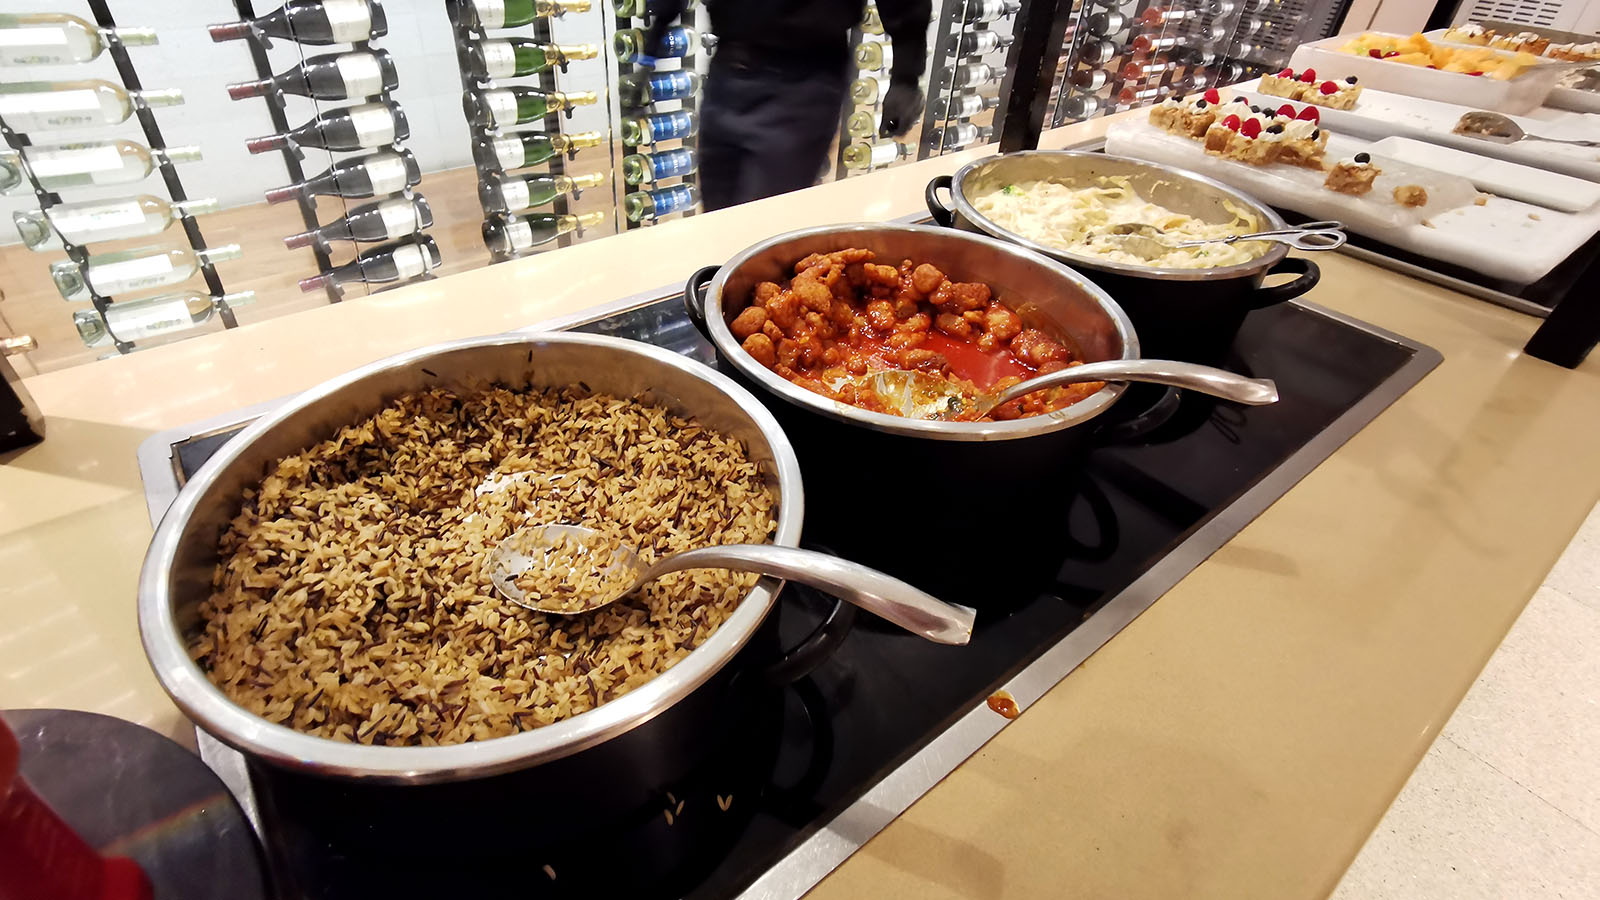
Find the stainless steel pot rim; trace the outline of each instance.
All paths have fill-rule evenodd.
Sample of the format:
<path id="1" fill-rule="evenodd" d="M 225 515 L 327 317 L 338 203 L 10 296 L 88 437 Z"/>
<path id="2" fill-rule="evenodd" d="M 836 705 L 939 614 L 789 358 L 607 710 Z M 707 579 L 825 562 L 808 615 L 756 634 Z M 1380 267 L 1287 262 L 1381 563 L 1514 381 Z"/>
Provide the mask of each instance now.
<path id="1" fill-rule="evenodd" d="M 1054 150 L 1030 150 L 990 156 L 972 162 L 959 169 L 952 178 L 951 198 L 957 213 L 991 236 L 1019 244 L 1031 250 L 1074 265 L 1131 277 L 1172 281 L 1217 281 L 1251 276 L 1269 268 L 1287 255 L 1288 247 L 1274 242 L 1267 252 L 1246 262 L 1229 266 L 1203 269 L 1146 267 L 1120 263 L 1044 245 L 1000 227 L 977 211 L 966 197 L 962 187 L 966 180 L 981 167 L 999 160 L 1029 158 L 1082 158 L 1118 161 L 1157 171 L 1176 180 L 1196 182 L 1224 193 L 1264 220 L 1263 231 L 1288 227 L 1286 221 L 1270 207 L 1230 186 L 1195 172 L 1134 158 L 1091 151 Z"/>
<path id="2" fill-rule="evenodd" d="M 422 364 L 439 353 L 497 345 L 562 343 L 587 345 L 646 356 L 707 381 L 736 402 L 771 443 L 782 493 L 774 543 L 798 547 L 805 504 L 799 467 L 793 448 L 775 418 L 750 392 L 720 372 L 668 350 L 621 338 L 574 333 L 533 333 L 470 338 L 433 345 L 382 359 L 315 386 L 252 424 L 207 461 L 183 489 L 156 529 L 141 570 L 137 602 L 141 636 L 150 663 L 167 694 L 192 721 L 234 748 L 274 763 L 319 774 L 399 782 L 445 781 L 496 774 L 563 757 L 592 746 L 651 719 L 707 681 L 743 647 L 770 612 L 782 581 L 763 577 L 710 638 L 673 667 L 637 689 L 592 710 L 535 730 L 495 739 L 434 747 L 362 745 L 309 735 L 258 717 L 229 700 L 186 654 L 186 640 L 175 619 L 167 585 L 183 524 L 194 512 L 204 489 L 247 445 L 297 411 L 378 370 Z"/>
<path id="3" fill-rule="evenodd" d="M 945 422 L 911 419 L 862 409 L 830 399 L 792 383 L 753 360 L 734 337 L 721 310 L 721 294 L 727 279 L 741 264 L 775 246 L 815 236 L 853 233 L 903 232 L 981 243 L 998 253 L 1052 269 L 1059 277 L 1078 286 L 1094 298 L 1111 320 L 1122 341 L 1122 359 L 1139 358 L 1138 339 L 1127 315 L 1105 291 L 1071 268 L 1047 256 L 997 238 L 935 226 L 882 223 L 848 223 L 803 229 L 780 234 L 745 249 L 719 268 L 706 291 L 705 318 L 713 343 L 741 373 L 790 403 L 846 423 L 888 433 L 957 441 L 989 441 L 1015 439 L 1058 430 L 1089 420 L 1107 410 L 1128 387 L 1124 383 L 1108 384 L 1096 393 L 1060 411 L 1039 416 L 997 422 Z"/>

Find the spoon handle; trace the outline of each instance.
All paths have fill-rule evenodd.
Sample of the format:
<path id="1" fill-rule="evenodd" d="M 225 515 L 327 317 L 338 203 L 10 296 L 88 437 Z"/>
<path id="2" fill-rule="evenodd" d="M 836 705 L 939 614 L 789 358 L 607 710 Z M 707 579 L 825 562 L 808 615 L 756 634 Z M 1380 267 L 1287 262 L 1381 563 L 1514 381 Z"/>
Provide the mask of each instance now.
<path id="1" fill-rule="evenodd" d="M 1600 141 L 1572 139 L 1561 139 L 1535 135 L 1526 135 L 1525 140 L 1531 140 L 1593 148 L 1600 147 Z"/>
<path id="2" fill-rule="evenodd" d="M 1266 405 L 1277 401 L 1278 393 L 1274 382 L 1269 379 L 1251 379 L 1226 370 L 1195 364 L 1175 361 L 1142 360 L 1111 360 L 1072 367 L 1024 381 L 1002 392 L 994 398 L 996 406 L 1043 388 L 1094 381 L 1125 381 L 1157 383 L 1199 392 L 1248 405 Z"/>
<path id="3" fill-rule="evenodd" d="M 654 563 L 639 580 L 647 581 L 670 572 L 699 568 L 715 568 L 764 574 L 808 584 L 879 615 L 917 635 L 938 643 L 964 646 L 969 642 L 975 617 L 974 609 L 944 602 L 907 583 L 866 566 L 823 553 L 773 545 L 740 544 L 708 547 L 676 554 Z"/>

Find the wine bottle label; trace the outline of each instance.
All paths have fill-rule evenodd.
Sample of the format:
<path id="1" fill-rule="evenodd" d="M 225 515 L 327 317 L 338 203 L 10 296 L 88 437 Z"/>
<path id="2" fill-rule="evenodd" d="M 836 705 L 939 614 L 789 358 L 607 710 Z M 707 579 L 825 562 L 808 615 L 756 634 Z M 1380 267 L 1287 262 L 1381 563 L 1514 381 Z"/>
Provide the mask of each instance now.
<path id="1" fill-rule="evenodd" d="M 26 65 L 57 64 L 77 62 L 94 54 L 86 52 L 76 52 L 64 27 L 50 27 L 0 28 L 0 62 L 10 65 Z"/>
<path id="2" fill-rule="evenodd" d="M 366 171 L 372 187 L 372 195 L 376 196 L 395 192 L 405 189 L 408 185 L 408 174 L 404 158 L 395 154 L 386 154 L 368 161 L 365 165 Z"/>
<path id="3" fill-rule="evenodd" d="M 350 120 L 360 146 L 375 147 L 393 143 L 395 138 L 395 120 L 389 109 L 381 104 L 367 104 L 350 109 Z"/>
<path id="4" fill-rule="evenodd" d="M 695 167 L 695 160 L 693 152 L 684 148 L 654 155 L 651 159 L 651 167 L 656 180 L 679 176 L 691 173 Z"/>
<path id="5" fill-rule="evenodd" d="M 32 148 L 27 151 L 27 158 L 36 176 L 42 181 L 87 176 L 92 184 L 116 184 L 126 180 L 119 177 L 125 168 L 123 156 L 114 144 L 86 145 L 66 145 L 54 148 Z"/>
<path id="6" fill-rule="evenodd" d="M 885 141 L 871 145 L 871 166 L 876 167 L 890 164 L 899 158 L 899 147 L 895 141 Z"/>
<path id="7" fill-rule="evenodd" d="M 108 263 L 91 264 L 89 268 L 89 280 L 96 292 L 104 296 L 126 293 L 170 284 L 183 280 L 184 275 L 175 271 L 171 256 L 162 253 L 151 256 Z"/>
<path id="8" fill-rule="evenodd" d="M 501 168 L 509 170 L 522 167 L 525 163 L 525 152 L 519 137 L 499 137 L 492 140 L 491 147 L 494 157 Z"/>
<path id="9" fill-rule="evenodd" d="M 504 27 L 505 17 L 505 0 L 472 0 L 472 6 L 481 25 L 486 28 L 495 28 Z"/>
<path id="10" fill-rule="evenodd" d="M 660 51 L 660 57 L 682 57 L 690 52 L 690 41 L 689 32 L 684 28 L 680 26 L 668 30 L 662 37 Z"/>
<path id="11" fill-rule="evenodd" d="M 511 248 L 514 252 L 524 250 L 534 246 L 534 238 L 532 228 L 527 222 L 520 220 L 508 222 L 505 228 L 505 233 Z"/>
<path id="12" fill-rule="evenodd" d="M 57 207 L 51 211 L 50 218 L 55 227 L 69 239 L 80 243 L 96 239 L 106 239 L 109 233 L 139 228 L 145 221 L 145 213 L 137 198 L 72 209 Z M 124 236 L 133 236 L 131 232 Z"/>
<path id="13" fill-rule="evenodd" d="M 652 101 L 658 101 L 683 98 L 693 93 L 693 82 L 688 73 L 680 71 L 653 74 L 648 80 L 650 92 Z"/>
<path id="14" fill-rule="evenodd" d="M 376 55 L 369 53 L 350 53 L 336 57 L 335 64 L 344 87 L 346 97 L 365 97 L 381 93 L 383 89 L 383 74 Z"/>
<path id="15" fill-rule="evenodd" d="M 20 131 L 44 128 L 61 128 L 100 124 L 108 124 L 100 108 L 98 93 L 91 89 L 73 89 L 69 90 L 10 94 L 0 95 L 0 114 L 13 129 Z"/>
<path id="16" fill-rule="evenodd" d="M 497 126 L 508 126 L 517 124 L 517 103 L 515 93 L 504 88 L 483 92 L 484 102 L 490 112 L 493 123 Z"/>
<path id="17" fill-rule="evenodd" d="M 396 275 L 395 280 L 402 280 L 422 274 L 432 269 L 432 259 L 424 248 L 415 244 L 404 244 L 394 249 L 391 257 L 395 265 Z"/>
<path id="18" fill-rule="evenodd" d="M 193 321 L 183 296 L 179 295 L 167 301 L 147 306 L 122 306 L 118 315 L 118 307 L 114 305 L 108 314 L 111 332 L 124 341 L 136 341 L 154 337 L 191 327 Z"/>
<path id="19" fill-rule="evenodd" d="M 513 180 L 505 180 L 500 182 L 500 191 L 502 200 L 507 210 L 518 210 L 528 208 L 530 195 L 527 183 L 520 178 Z"/>
<path id="20" fill-rule="evenodd" d="M 489 40 L 480 43 L 480 51 L 486 76 L 491 78 L 510 77 L 515 74 L 515 47 L 507 40 Z"/>
<path id="21" fill-rule="evenodd" d="M 421 227 L 420 217 L 417 207 L 409 200 L 402 199 L 380 205 L 378 212 L 383 225 L 385 239 L 397 238 L 411 234 Z"/>
<path id="22" fill-rule="evenodd" d="M 321 0 L 321 9 L 327 19 L 332 42 L 351 43 L 366 40 L 371 36 L 371 15 L 367 0 Z"/>

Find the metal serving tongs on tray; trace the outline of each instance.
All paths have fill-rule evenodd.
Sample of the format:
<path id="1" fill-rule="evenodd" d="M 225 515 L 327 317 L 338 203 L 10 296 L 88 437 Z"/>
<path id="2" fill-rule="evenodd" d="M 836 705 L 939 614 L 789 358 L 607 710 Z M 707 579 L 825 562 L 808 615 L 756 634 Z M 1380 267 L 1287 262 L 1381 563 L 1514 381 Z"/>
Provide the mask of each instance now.
<path id="1" fill-rule="evenodd" d="M 1157 259 L 1176 249 L 1219 243 L 1230 244 L 1241 241 L 1269 241 L 1285 244 L 1296 249 L 1310 251 L 1333 250 L 1345 244 L 1347 238 L 1342 223 L 1335 221 L 1317 221 L 1294 227 L 1257 232 L 1212 239 L 1177 241 L 1157 226 L 1145 223 L 1119 223 L 1108 226 L 1093 236 L 1115 239 L 1123 250 L 1148 259 Z"/>

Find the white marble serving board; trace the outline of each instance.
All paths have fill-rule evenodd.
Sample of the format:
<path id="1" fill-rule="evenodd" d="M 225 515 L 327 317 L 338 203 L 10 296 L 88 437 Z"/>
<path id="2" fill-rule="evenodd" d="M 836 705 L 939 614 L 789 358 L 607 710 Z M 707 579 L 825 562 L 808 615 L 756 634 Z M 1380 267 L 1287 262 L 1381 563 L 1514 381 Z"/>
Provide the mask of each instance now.
<path id="1" fill-rule="evenodd" d="M 1420 219 L 1408 220 L 1395 216 L 1371 195 L 1360 199 L 1324 189 L 1311 171 L 1281 165 L 1258 167 L 1206 154 L 1200 142 L 1167 133 L 1140 120 L 1113 124 L 1107 132 L 1106 153 L 1138 158 L 1186 169 L 1233 186 L 1269 204 L 1320 219 L 1334 219 L 1344 222 L 1348 230 L 1414 253 L 1477 271 L 1487 276 L 1519 284 L 1536 282 L 1600 230 L 1600 210 L 1566 213 L 1492 195 L 1482 207 L 1470 202 L 1449 209 L 1431 202 Z M 1370 148 L 1370 142 L 1337 134 L 1330 135 L 1330 158 L 1337 158 Z M 1308 187 L 1307 176 L 1318 182 Z"/>

